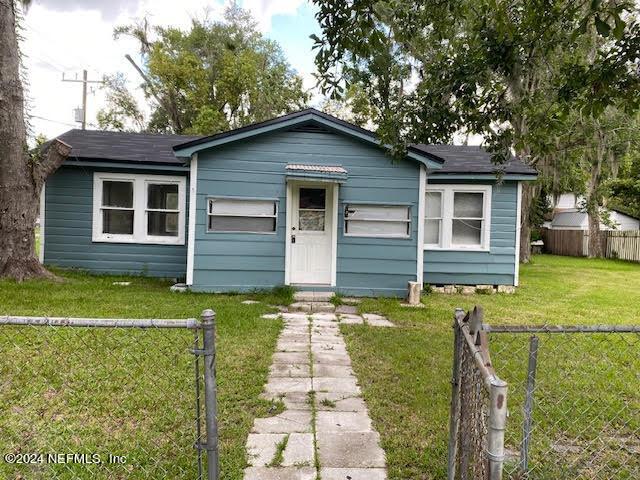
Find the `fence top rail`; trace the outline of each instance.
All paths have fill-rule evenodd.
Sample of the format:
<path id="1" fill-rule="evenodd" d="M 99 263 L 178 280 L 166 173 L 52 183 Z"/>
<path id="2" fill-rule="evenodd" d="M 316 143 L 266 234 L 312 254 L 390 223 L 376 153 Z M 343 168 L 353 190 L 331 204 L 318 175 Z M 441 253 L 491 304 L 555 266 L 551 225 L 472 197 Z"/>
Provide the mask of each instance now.
<path id="1" fill-rule="evenodd" d="M 514 325 L 502 325 L 492 326 L 485 323 L 484 330 L 490 333 L 636 333 L 640 334 L 640 325 L 603 325 L 583 326 L 579 325 L 573 326 L 545 325 L 534 326 Z"/>
<path id="2" fill-rule="evenodd" d="M 201 328 L 199 323 L 195 318 L 183 319 L 125 319 L 53 317 L 10 316 L 0 316 L 0 325 L 29 326 L 81 327 L 108 328 L 170 328 L 177 329 L 181 328 L 192 329 Z"/>

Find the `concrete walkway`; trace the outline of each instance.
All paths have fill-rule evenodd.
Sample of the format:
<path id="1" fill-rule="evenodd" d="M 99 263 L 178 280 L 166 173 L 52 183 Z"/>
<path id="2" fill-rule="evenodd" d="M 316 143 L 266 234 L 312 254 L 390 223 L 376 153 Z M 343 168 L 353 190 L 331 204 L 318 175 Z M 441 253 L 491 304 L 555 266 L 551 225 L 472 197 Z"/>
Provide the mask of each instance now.
<path id="1" fill-rule="evenodd" d="M 379 480 L 386 479 L 385 456 L 379 444 L 379 434 L 374 430 L 356 378 L 351 367 L 351 361 L 337 323 L 367 323 L 367 317 L 339 319 L 334 313 L 282 313 L 285 326 L 279 338 L 264 396 L 269 399 L 282 400 L 286 410 L 273 417 L 255 419 L 246 447 L 250 466 L 245 471 L 244 480 Z M 393 326 L 388 320 L 375 317 L 370 325 Z"/>

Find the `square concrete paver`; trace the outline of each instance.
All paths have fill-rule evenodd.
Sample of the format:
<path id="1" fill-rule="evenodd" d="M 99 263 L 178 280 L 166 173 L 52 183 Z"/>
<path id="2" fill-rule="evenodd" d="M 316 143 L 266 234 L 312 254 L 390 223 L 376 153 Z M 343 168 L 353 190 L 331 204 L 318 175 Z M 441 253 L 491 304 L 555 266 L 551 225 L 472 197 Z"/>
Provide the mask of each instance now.
<path id="1" fill-rule="evenodd" d="M 320 477 L 324 480 L 387 480 L 387 474 L 386 469 L 382 468 L 320 468 Z"/>
<path id="2" fill-rule="evenodd" d="M 313 434 L 311 433 L 292 433 L 289 437 L 287 444 L 283 453 L 283 466 L 314 466 L 314 458 L 315 452 Z"/>
<path id="3" fill-rule="evenodd" d="M 310 348 L 309 343 L 289 342 L 278 342 L 276 348 L 277 352 L 309 352 Z"/>
<path id="4" fill-rule="evenodd" d="M 273 459 L 277 450 L 277 446 L 288 434 L 261 434 L 251 433 L 248 437 L 246 445 L 248 463 L 252 466 L 264 466 L 269 464 Z"/>
<path id="5" fill-rule="evenodd" d="M 348 378 L 313 377 L 313 389 L 317 392 L 341 392 L 353 394 L 361 394 L 360 387 L 357 385 L 355 377 Z"/>
<path id="6" fill-rule="evenodd" d="M 328 321 L 332 321 L 336 322 L 337 318 L 335 313 L 322 312 L 322 313 L 318 312 L 320 313 L 313 313 L 310 317 L 314 322 L 317 321 L 321 320 Z"/>
<path id="7" fill-rule="evenodd" d="M 347 351 L 345 346 L 337 344 L 326 344 L 318 343 L 316 344 L 312 344 L 311 349 L 312 353 L 327 353 L 340 354 L 347 355 Z"/>
<path id="8" fill-rule="evenodd" d="M 285 394 L 269 393 L 265 393 L 261 394 L 261 398 L 276 402 L 282 402 L 287 410 L 305 410 L 307 411 L 311 409 L 309 393 L 305 392 L 290 392 Z"/>
<path id="9" fill-rule="evenodd" d="M 362 317 L 358 315 L 347 314 L 344 314 L 340 315 L 340 323 L 345 324 L 363 324 L 364 322 L 363 317 Z"/>
<path id="10" fill-rule="evenodd" d="M 351 366 L 351 360 L 348 354 L 326 353 L 317 353 L 313 355 L 314 366 L 316 364 L 336 365 L 340 365 Z"/>
<path id="11" fill-rule="evenodd" d="M 312 383 L 310 377 L 291 378 L 289 377 L 270 377 L 265 387 L 265 392 L 270 393 L 277 393 L 304 392 L 308 392 L 312 390 Z M 278 364 L 281 365 L 288 365 L 286 364 Z"/>
<path id="12" fill-rule="evenodd" d="M 313 467 L 284 467 L 280 468 L 260 467 L 248 467 L 244 473 L 244 480 L 316 480 L 316 469 Z"/>
<path id="13" fill-rule="evenodd" d="M 350 366 L 334 365 L 314 364 L 314 376 L 321 377 L 341 378 L 350 377 L 354 377 L 354 372 Z"/>
<path id="14" fill-rule="evenodd" d="M 275 352 L 272 357 L 273 363 L 297 364 L 304 363 L 309 363 L 309 357 L 308 353 L 304 352 Z"/>
<path id="15" fill-rule="evenodd" d="M 379 445 L 379 436 L 377 432 L 352 432 L 346 433 L 324 432 L 318 432 L 317 435 L 318 452 L 321 465 L 326 468 L 385 468 L 385 457 L 384 452 Z"/>
<path id="16" fill-rule="evenodd" d="M 367 412 L 342 412 L 318 411 L 316 418 L 316 429 L 318 433 L 323 432 L 333 432 L 337 433 L 350 432 L 372 432 L 372 423 Z"/>
<path id="17" fill-rule="evenodd" d="M 299 410 L 300 411 L 287 410 L 273 417 L 255 419 L 252 431 L 254 433 L 311 433 L 311 423 L 312 417 L 311 412 Z"/>
<path id="18" fill-rule="evenodd" d="M 336 314 L 357 314 L 358 310 L 358 307 L 351 305 L 340 305 L 336 307 Z"/>
<path id="19" fill-rule="evenodd" d="M 315 396 L 317 411 L 331 411 L 366 412 L 367 410 L 364 399 L 356 395 L 352 395 L 343 393 L 331 392 L 318 392 Z"/>
<path id="20" fill-rule="evenodd" d="M 310 378 L 310 366 L 307 364 L 272 364 L 270 368 L 270 375 L 272 378 L 285 377 L 303 377 Z"/>

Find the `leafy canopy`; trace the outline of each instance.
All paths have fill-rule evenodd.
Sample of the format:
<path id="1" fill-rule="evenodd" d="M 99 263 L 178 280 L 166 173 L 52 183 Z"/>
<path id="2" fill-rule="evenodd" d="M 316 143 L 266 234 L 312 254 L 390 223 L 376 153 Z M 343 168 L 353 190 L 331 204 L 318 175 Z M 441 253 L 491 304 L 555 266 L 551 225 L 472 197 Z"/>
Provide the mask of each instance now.
<path id="1" fill-rule="evenodd" d="M 142 71 L 146 78 L 141 87 L 150 104 L 151 113 L 147 122 L 121 77 L 115 76 L 107 79 L 107 91 L 108 108 L 100 112 L 98 120 L 101 128 L 121 130 L 128 129 L 191 134 L 210 134 L 264 120 L 305 107 L 309 97 L 302 84 L 302 80 L 290 66 L 278 44 L 263 37 L 249 13 L 234 5 L 226 10 L 223 21 L 214 21 L 204 18 L 193 20 L 190 30 L 185 32 L 173 27 L 150 26 L 146 19 L 137 24 L 115 28 L 114 36 L 129 35 L 139 42 L 142 59 Z"/>

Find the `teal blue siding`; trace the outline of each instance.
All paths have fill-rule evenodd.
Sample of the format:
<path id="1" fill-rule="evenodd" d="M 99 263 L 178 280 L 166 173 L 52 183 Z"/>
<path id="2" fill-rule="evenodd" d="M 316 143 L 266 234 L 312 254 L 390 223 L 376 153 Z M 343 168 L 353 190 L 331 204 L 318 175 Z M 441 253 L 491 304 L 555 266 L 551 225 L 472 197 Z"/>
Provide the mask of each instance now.
<path id="1" fill-rule="evenodd" d="M 494 184 L 492 190 L 491 226 L 490 241 L 490 252 L 435 251 L 425 250 L 424 255 L 424 282 L 433 285 L 455 284 L 460 285 L 514 285 L 517 205 L 517 182 L 505 182 L 501 184 Z M 452 183 L 430 179 L 429 184 L 444 183 Z M 459 183 L 473 183 L 471 182 L 455 182 Z"/>
<path id="2" fill-rule="evenodd" d="M 197 204 L 193 289 L 201 291 L 240 291 L 272 287 L 284 283 L 285 271 L 286 187 L 286 164 L 293 163 L 340 165 L 348 170 L 348 180 L 339 187 L 338 211 L 337 282 L 336 290 L 350 294 L 371 295 L 405 295 L 408 281 L 416 279 L 417 223 L 419 175 L 419 163 L 412 160 L 393 162 L 381 149 L 341 134 L 287 131 L 261 135 L 238 142 L 198 153 Z M 277 234 L 206 233 L 207 198 L 211 196 L 261 197 L 278 199 Z M 384 239 L 344 236 L 344 205 L 351 202 L 403 203 L 410 206 L 412 216 L 411 237 L 407 239 Z"/>
<path id="3" fill-rule="evenodd" d="M 45 242 L 45 264 L 54 266 L 83 269 L 93 272 L 115 274 L 127 273 L 169 278 L 181 278 L 185 276 L 186 268 L 186 245 L 162 245 L 92 242 L 93 176 L 94 170 L 87 167 L 62 167 L 47 180 L 46 186 L 44 234 Z M 138 169 L 132 173 L 173 174 L 169 172 L 142 171 Z M 185 175 L 183 171 L 175 175 Z"/>

